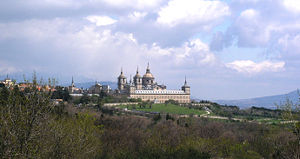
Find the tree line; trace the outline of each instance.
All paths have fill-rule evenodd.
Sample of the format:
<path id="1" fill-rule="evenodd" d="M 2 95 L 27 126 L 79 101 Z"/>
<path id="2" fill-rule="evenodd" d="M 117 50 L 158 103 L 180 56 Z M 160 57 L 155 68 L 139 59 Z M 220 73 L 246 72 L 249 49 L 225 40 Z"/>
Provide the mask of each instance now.
<path id="1" fill-rule="evenodd" d="M 26 92 L 20 91 L 17 86 L 10 90 L 4 87 L 0 89 L 0 154 L 1 158 L 98 158 L 103 159 L 107 158 L 111 159 L 118 158 L 163 158 L 167 159 L 186 158 L 242 158 L 246 159 L 261 158 L 295 159 L 300 158 L 300 129 L 297 111 L 293 108 L 289 109 L 290 105 L 286 106 L 282 114 L 284 118 L 297 121 L 286 125 L 268 125 L 255 123 L 222 121 L 200 118 L 173 118 L 169 115 L 164 118 L 160 117 L 147 118 L 138 116 L 126 115 L 112 115 L 106 114 L 97 109 L 87 108 L 79 109 L 72 103 L 62 103 L 58 104 L 52 101 L 53 92 L 42 92 L 33 87 Z M 107 98 L 107 96 L 102 96 L 98 100 Z"/>

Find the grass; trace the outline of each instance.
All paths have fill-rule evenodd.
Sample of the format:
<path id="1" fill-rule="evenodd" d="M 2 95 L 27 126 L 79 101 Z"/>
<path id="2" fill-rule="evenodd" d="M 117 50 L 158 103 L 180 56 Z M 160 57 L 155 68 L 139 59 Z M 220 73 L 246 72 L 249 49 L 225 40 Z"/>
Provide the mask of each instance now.
<path id="1" fill-rule="evenodd" d="M 138 106 L 132 106 L 127 105 L 117 106 L 121 108 L 126 108 L 130 110 L 135 110 L 147 112 L 154 112 L 174 114 L 187 115 L 193 114 L 194 115 L 201 115 L 206 113 L 206 112 L 202 110 L 194 109 L 186 107 L 178 106 L 179 105 L 170 104 L 164 105 L 166 104 L 153 104 L 151 108 L 150 107 L 148 104 L 145 108 L 141 108 Z"/>
<path id="2" fill-rule="evenodd" d="M 280 122 L 285 121 L 279 118 L 272 117 L 268 117 L 252 116 L 248 116 L 250 115 L 245 116 L 237 115 L 239 116 L 234 116 L 234 118 L 247 119 L 245 120 L 251 121 L 255 121 L 261 123 L 276 124 L 280 124 Z"/>

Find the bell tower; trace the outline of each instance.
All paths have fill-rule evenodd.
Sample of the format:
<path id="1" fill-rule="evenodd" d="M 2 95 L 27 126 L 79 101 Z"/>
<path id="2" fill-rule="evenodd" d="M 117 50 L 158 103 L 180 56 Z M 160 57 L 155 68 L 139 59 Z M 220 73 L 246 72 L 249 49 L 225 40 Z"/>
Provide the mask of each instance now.
<path id="1" fill-rule="evenodd" d="M 137 68 L 136 75 L 134 77 L 134 84 L 137 90 L 141 90 L 142 88 L 142 78 L 139 74 L 138 67 Z"/>
<path id="2" fill-rule="evenodd" d="M 126 84 L 127 83 L 126 78 L 123 73 L 123 69 L 121 67 L 121 73 L 118 78 L 118 89 L 121 91 L 123 91 Z"/>

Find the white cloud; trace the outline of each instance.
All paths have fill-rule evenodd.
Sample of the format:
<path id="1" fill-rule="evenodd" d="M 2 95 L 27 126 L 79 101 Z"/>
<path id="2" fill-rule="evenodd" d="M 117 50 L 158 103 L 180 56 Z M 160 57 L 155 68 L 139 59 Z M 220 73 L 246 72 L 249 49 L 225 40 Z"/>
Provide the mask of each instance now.
<path id="1" fill-rule="evenodd" d="M 135 21 L 145 17 L 147 14 L 147 12 L 141 12 L 135 11 L 131 13 L 128 15 L 128 17 L 129 19 Z"/>
<path id="2" fill-rule="evenodd" d="M 292 12 L 296 13 L 300 13 L 300 1 L 298 0 L 283 0 L 283 4 L 286 8 L 287 9 Z"/>
<path id="3" fill-rule="evenodd" d="M 40 4 L 51 5 L 59 7 L 65 7 L 74 6 L 74 4 L 80 5 L 78 4 L 79 3 L 73 0 L 46 0 L 42 1 L 44 0 L 40 0 L 35 2 L 35 3 L 39 3 L 40 2 Z"/>
<path id="4" fill-rule="evenodd" d="M 290 35 L 291 34 L 286 34 L 277 40 L 276 46 L 278 51 L 279 52 L 277 56 L 280 56 L 277 58 L 283 59 L 289 62 L 289 66 L 292 67 L 294 67 L 294 69 L 298 69 L 300 62 L 300 45 L 299 47 L 300 39 L 300 34 Z"/>
<path id="5" fill-rule="evenodd" d="M 230 12 L 229 8 L 226 3 L 214 0 L 215 1 L 199 0 L 170 0 L 167 6 L 161 8 L 158 14 L 157 22 L 161 24 L 167 25 L 172 27 L 173 26 L 183 23 L 189 24 L 193 24 L 197 22 L 204 23 L 208 23 L 219 19 L 230 14 Z"/>
<path id="6" fill-rule="evenodd" d="M 99 16 L 91 15 L 93 16 L 89 16 L 85 18 L 91 22 L 96 24 L 96 26 L 104 26 L 113 24 L 117 22 L 118 21 L 114 19 L 107 16 Z"/>
<path id="7" fill-rule="evenodd" d="M 237 19 L 233 27 L 234 32 L 237 36 L 238 40 L 238 45 L 244 47 L 255 47 L 264 46 L 269 42 L 272 31 L 276 30 L 276 26 L 265 21 L 263 21 L 260 12 L 254 9 L 248 9 L 244 11 L 243 11 Z"/>
<path id="8" fill-rule="evenodd" d="M 248 9 L 242 12 L 240 17 L 243 18 L 249 19 L 250 20 L 254 19 L 259 15 L 258 11 L 257 11 L 253 9 Z"/>
<path id="9" fill-rule="evenodd" d="M 219 48 L 223 48 L 220 46 L 228 46 L 228 45 L 223 44 L 229 41 L 236 41 L 239 47 L 262 47 L 260 48 L 268 47 L 272 45 L 271 43 L 275 41 L 279 38 L 283 36 L 287 33 L 291 33 L 294 34 L 294 32 L 299 32 L 300 30 L 299 28 L 300 24 L 297 20 L 290 17 L 285 17 L 287 21 L 281 20 L 278 16 L 274 17 L 269 16 L 262 10 L 255 9 L 251 8 L 252 9 L 247 9 L 241 12 L 237 17 L 234 22 L 229 28 L 226 33 L 218 35 L 220 36 L 214 38 L 211 45 L 215 44 L 220 45 L 214 47 Z M 226 38 L 228 39 L 221 39 Z"/>
<path id="10" fill-rule="evenodd" d="M 15 40 L 7 50 L 13 50 L 13 48 L 28 48 L 25 50 L 23 49 L 14 54 L 13 61 L 18 64 L 17 67 L 32 71 L 32 68 L 40 68 L 41 71 L 54 72 L 76 73 L 81 76 L 109 79 L 114 76 L 121 66 L 135 69 L 136 65 L 143 65 L 148 61 L 153 61 L 153 65 L 160 67 L 167 67 L 172 66 L 181 69 L 188 67 L 195 69 L 199 67 L 209 67 L 217 62 L 215 55 L 209 51 L 209 47 L 199 39 L 194 39 L 187 42 L 178 47 L 170 47 L 164 48 L 154 43 L 153 45 L 144 44 L 140 44 L 133 34 L 120 32 L 113 32 L 109 29 L 105 28 L 97 27 L 93 25 L 85 25 L 78 27 L 83 24 L 61 19 L 48 20 L 50 21 L 40 20 L 32 20 L 18 23 L 0 24 L 0 34 L 8 34 L 2 37 L 0 44 L 11 38 Z M 25 57 L 22 60 L 18 59 L 19 56 Z M 21 26 L 23 26 L 15 32 L 15 30 Z M 42 62 L 41 59 L 48 59 Z M 52 26 L 50 30 L 47 26 Z M 47 67 L 52 64 L 51 68 Z"/>
<path id="11" fill-rule="evenodd" d="M 179 47 L 175 47 L 163 48 L 154 43 L 149 49 L 145 45 L 143 53 L 144 51 L 149 57 L 159 59 L 162 63 L 183 67 L 192 67 L 196 68 L 202 66 L 209 66 L 207 67 L 213 66 L 219 62 L 215 56 L 212 52 L 210 52 L 208 45 L 204 43 L 199 39 L 194 39 L 184 43 L 184 44 Z"/>
<path id="12" fill-rule="evenodd" d="M 256 63 L 250 60 L 239 60 L 241 61 L 236 61 L 229 63 L 226 64 L 227 67 L 235 70 L 241 73 L 248 74 L 250 75 L 265 72 L 278 72 L 283 70 L 285 65 L 285 62 L 277 62 L 265 61 L 258 63 Z"/>
<path id="13" fill-rule="evenodd" d="M 93 0 L 96 1 L 102 1 L 112 6 L 120 8 L 126 8 L 128 7 L 138 9 L 142 9 L 140 10 L 147 9 L 156 7 L 163 1 L 161 0 Z"/>

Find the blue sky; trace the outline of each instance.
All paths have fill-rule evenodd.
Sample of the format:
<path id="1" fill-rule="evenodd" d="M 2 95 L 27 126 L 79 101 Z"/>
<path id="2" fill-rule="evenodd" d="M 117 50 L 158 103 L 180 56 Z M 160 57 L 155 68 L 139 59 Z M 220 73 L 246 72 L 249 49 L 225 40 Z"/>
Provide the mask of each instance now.
<path id="1" fill-rule="evenodd" d="M 137 66 L 144 72 L 148 61 L 157 82 L 166 84 L 170 89 L 179 89 L 183 83 L 185 75 L 192 89 L 192 96 L 202 99 L 238 99 L 286 93 L 299 88 L 300 44 L 300 1 L 296 0 L 232 0 L 228 1 L 210 0 L 87 0 L 29 0 L 25 1 L 9 0 L 2 2 L 0 8 L 0 77 L 8 75 L 17 77 L 23 74 L 29 74 L 35 71 L 44 78 L 55 77 L 62 83 L 70 80 L 73 75 L 78 82 L 89 81 L 115 81 L 122 66 L 127 77 L 134 74 Z"/>

